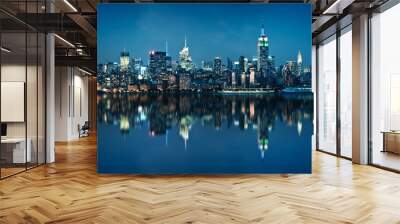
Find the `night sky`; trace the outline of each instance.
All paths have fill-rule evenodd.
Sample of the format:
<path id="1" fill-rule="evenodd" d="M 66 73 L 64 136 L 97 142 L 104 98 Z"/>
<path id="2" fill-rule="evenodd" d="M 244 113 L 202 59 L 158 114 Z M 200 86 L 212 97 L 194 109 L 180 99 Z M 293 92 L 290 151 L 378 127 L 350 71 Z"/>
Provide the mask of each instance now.
<path id="1" fill-rule="evenodd" d="M 186 34 L 191 57 L 198 67 L 202 60 L 211 61 L 217 56 L 222 57 L 224 64 L 229 56 L 234 62 L 242 55 L 250 59 L 257 54 L 257 40 L 263 23 L 265 27 L 265 32 L 269 39 L 270 54 L 276 57 L 276 65 L 284 64 L 288 60 L 296 60 L 298 49 L 302 52 L 304 65 L 311 65 L 311 6 L 307 4 L 98 4 L 98 63 L 113 62 L 119 62 L 119 55 L 124 49 L 129 52 L 131 57 L 141 57 L 147 63 L 149 50 L 158 50 L 165 51 L 165 42 L 168 41 L 168 52 L 174 61 L 179 58 L 179 52 L 184 45 L 184 38 Z"/>

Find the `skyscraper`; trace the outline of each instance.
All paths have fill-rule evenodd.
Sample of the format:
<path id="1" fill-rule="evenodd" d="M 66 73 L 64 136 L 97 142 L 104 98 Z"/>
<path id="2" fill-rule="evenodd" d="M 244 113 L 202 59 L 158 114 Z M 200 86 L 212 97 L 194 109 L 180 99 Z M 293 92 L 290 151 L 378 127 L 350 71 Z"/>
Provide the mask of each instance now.
<path id="1" fill-rule="evenodd" d="M 126 52 L 125 49 L 122 53 L 121 51 L 120 58 L 120 71 L 123 72 L 127 72 L 129 68 L 129 64 L 130 60 L 129 56 L 129 52 Z"/>
<path id="2" fill-rule="evenodd" d="M 166 52 L 158 51 L 150 51 L 149 54 L 149 72 L 152 77 L 154 77 L 158 76 L 162 74 L 165 74 L 167 69 Z"/>
<path id="3" fill-rule="evenodd" d="M 252 60 L 253 67 L 254 67 L 257 72 L 258 70 L 258 58 L 257 57 L 253 57 Z"/>
<path id="4" fill-rule="evenodd" d="M 265 35 L 264 30 L 264 25 L 262 25 L 261 32 L 261 34 L 258 40 L 257 49 L 257 54 L 258 52 L 257 59 L 258 57 L 257 63 L 258 61 L 257 67 L 258 71 L 262 73 L 263 76 L 266 76 L 266 73 L 268 69 L 268 60 L 269 52 L 268 37 Z"/>
<path id="5" fill-rule="evenodd" d="M 244 72 L 247 73 L 249 68 L 248 58 L 244 58 Z"/>
<path id="6" fill-rule="evenodd" d="M 232 87 L 236 87 L 236 76 L 235 72 L 232 72 L 231 75 L 231 85 Z"/>
<path id="7" fill-rule="evenodd" d="M 251 67 L 250 70 L 249 83 L 250 87 L 254 87 L 255 83 L 255 72 L 253 67 Z"/>
<path id="8" fill-rule="evenodd" d="M 244 72 L 245 72 L 245 58 L 244 56 L 240 56 L 239 59 L 239 69 L 238 69 L 240 74 Z"/>
<path id="9" fill-rule="evenodd" d="M 202 61 L 201 64 L 201 68 L 205 71 L 212 71 L 213 69 L 213 62 L 207 61 Z"/>
<path id="10" fill-rule="evenodd" d="M 270 70 L 274 70 L 275 66 L 275 56 L 268 56 L 268 67 Z"/>
<path id="11" fill-rule="evenodd" d="M 166 41 L 165 44 L 166 60 L 166 70 L 168 73 L 172 73 L 172 58 L 173 57 L 169 56 L 168 49 L 168 41 Z"/>
<path id="12" fill-rule="evenodd" d="M 217 77 L 221 76 L 222 72 L 222 61 L 220 57 L 215 57 L 214 62 L 214 68 L 213 66 L 214 73 Z"/>
<path id="13" fill-rule="evenodd" d="M 193 67 L 193 65 L 191 57 L 189 51 L 189 47 L 187 45 L 187 40 L 185 35 L 185 37 L 184 46 L 180 52 L 179 51 L 180 64 L 181 68 L 185 70 L 186 71 L 190 71 Z"/>
<path id="14" fill-rule="evenodd" d="M 300 76 L 301 76 L 303 72 L 302 63 L 302 55 L 299 49 L 297 57 L 297 74 L 295 75 Z"/>
<path id="15" fill-rule="evenodd" d="M 143 66 L 143 62 L 141 58 L 134 58 L 133 60 L 132 58 L 133 68 L 134 72 L 137 74 L 141 73 L 140 72 L 141 67 Z"/>
<path id="16" fill-rule="evenodd" d="M 246 74 L 243 72 L 241 75 L 241 87 L 244 88 L 246 87 Z"/>
<path id="17" fill-rule="evenodd" d="M 232 71 L 233 67 L 233 63 L 231 59 L 228 57 L 227 60 L 227 69 L 231 71 Z"/>

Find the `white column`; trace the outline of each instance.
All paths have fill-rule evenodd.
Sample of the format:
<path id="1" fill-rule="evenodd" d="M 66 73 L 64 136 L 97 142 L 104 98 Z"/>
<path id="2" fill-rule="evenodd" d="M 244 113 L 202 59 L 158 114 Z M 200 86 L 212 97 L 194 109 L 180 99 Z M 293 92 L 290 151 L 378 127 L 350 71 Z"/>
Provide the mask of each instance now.
<path id="1" fill-rule="evenodd" d="M 72 116 L 71 104 L 72 96 L 71 98 L 72 78 L 73 80 L 72 73 L 72 67 L 64 67 L 58 66 L 55 70 L 56 75 L 55 80 L 55 128 L 56 126 L 55 135 L 55 141 L 67 141 L 71 140 L 70 133 L 71 118 Z"/>
<path id="2" fill-rule="evenodd" d="M 47 34 L 46 39 L 46 46 L 47 50 L 46 55 L 46 60 L 47 64 L 46 71 L 46 106 L 46 148 L 46 163 L 51 163 L 55 161 L 55 147 L 54 143 L 55 125 L 55 42 L 53 34 Z"/>
<path id="3" fill-rule="evenodd" d="M 352 30 L 352 53 L 353 51 L 352 60 L 352 93 L 353 97 L 352 102 L 352 159 L 354 163 L 361 164 L 368 164 L 368 15 L 365 14 L 353 19 Z"/>

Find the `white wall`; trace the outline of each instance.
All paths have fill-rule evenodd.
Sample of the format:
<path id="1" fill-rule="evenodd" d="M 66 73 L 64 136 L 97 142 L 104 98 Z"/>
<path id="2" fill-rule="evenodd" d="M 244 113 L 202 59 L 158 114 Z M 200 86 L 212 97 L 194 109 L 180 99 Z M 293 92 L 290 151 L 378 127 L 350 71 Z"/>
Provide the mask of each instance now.
<path id="1" fill-rule="evenodd" d="M 69 127 L 68 124 L 69 110 L 68 112 L 69 103 L 68 105 L 69 97 L 69 90 L 68 90 L 70 83 L 70 78 L 68 74 L 68 67 L 56 67 L 55 70 L 55 128 L 55 141 L 63 141 L 68 140 Z"/>
<path id="2" fill-rule="evenodd" d="M 83 125 L 85 121 L 88 121 L 88 78 L 84 76 L 84 74 L 77 69 L 72 67 L 56 67 L 55 98 L 55 141 L 68 141 L 79 138 L 78 125 Z"/>
<path id="3" fill-rule="evenodd" d="M 8 82 L 22 82 L 26 83 L 25 77 L 27 71 L 28 73 L 27 102 L 28 137 L 31 132 L 31 127 L 34 131 L 36 137 L 36 126 L 37 120 L 36 107 L 38 106 L 40 107 L 44 105 L 37 105 L 37 97 L 36 88 L 37 80 L 33 79 L 32 76 L 36 77 L 36 66 L 29 66 L 25 67 L 25 64 L 3 64 L 1 68 L 1 81 Z M 25 122 L 8 122 L 8 137 L 25 137 Z M 7 108 L 2 108 L 2 110 L 7 110 Z"/>
<path id="4" fill-rule="evenodd" d="M 4 82 L 12 81 L 25 82 L 26 69 L 25 64 L 3 64 L 1 67 L 1 81 L 6 81 Z M 7 123 L 7 137 L 25 137 L 25 122 L 10 122 L 12 123 Z M 8 108 L 1 108 L 1 110 L 5 110 Z"/>

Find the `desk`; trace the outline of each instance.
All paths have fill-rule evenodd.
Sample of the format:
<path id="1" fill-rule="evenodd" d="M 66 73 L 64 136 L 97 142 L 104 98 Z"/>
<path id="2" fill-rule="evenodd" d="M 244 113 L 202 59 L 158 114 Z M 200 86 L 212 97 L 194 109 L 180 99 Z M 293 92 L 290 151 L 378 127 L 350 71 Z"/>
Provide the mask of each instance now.
<path id="1" fill-rule="evenodd" d="M 384 134 L 383 135 L 383 152 L 390 152 L 398 154 L 400 154 L 400 131 L 385 131 L 380 133 Z"/>
<path id="2" fill-rule="evenodd" d="M 5 157 L 6 161 L 12 163 L 17 164 L 22 163 L 31 162 L 31 139 L 28 138 L 25 143 L 25 138 L 4 138 L 6 139 L 1 139 L 2 150 L 1 154 L 4 159 L 3 154 L 5 154 Z M 25 148 L 26 142 L 28 143 L 26 149 L 25 151 Z"/>

